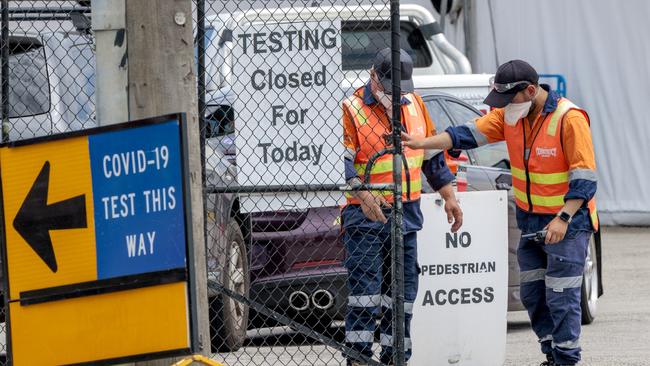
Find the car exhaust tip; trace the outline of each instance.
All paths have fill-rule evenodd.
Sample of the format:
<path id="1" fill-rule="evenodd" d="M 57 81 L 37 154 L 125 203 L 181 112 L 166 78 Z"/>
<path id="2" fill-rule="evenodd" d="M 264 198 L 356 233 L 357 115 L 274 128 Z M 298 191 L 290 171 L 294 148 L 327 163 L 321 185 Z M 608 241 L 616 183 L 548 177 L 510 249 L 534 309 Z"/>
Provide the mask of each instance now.
<path id="1" fill-rule="evenodd" d="M 291 293 L 289 297 L 289 304 L 291 308 L 297 311 L 303 311 L 308 309 L 310 304 L 309 297 L 305 292 L 301 291 L 296 291 Z"/>
<path id="2" fill-rule="evenodd" d="M 334 304 L 334 298 L 331 292 L 327 290 L 321 289 L 314 292 L 311 299 L 314 307 L 321 310 L 327 310 L 331 308 Z"/>

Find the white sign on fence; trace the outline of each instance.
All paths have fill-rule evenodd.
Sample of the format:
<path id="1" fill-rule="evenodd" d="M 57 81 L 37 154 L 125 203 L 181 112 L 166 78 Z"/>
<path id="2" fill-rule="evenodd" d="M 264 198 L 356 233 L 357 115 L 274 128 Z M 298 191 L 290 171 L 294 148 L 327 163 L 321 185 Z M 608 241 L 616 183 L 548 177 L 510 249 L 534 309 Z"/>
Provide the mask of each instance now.
<path id="1" fill-rule="evenodd" d="M 320 22 L 305 22 L 252 24 L 236 29 L 233 35 L 234 47 L 233 51 L 234 71 L 233 90 L 236 97 L 235 106 L 238 183 L 242 186 L 290 186 L 297 185 L 344 184 L 342 111 L 341 103 L 344 96 L 342 89 L 340 19 Z M 242 197 L 242 211 L 260 211 L 337 205 L 343 195 L 325 192 L 304 194 L 268 194 Z"/>
<path id="2" fill-rule="evenodd" d="M 451 233 L 442 202 L 438 195 L 429 194 L 423 195 L 421 203 L 424 219 L 424 228 L 418 235 L 418 260 L 421 271 L 417 298 L 414 307 L 411 334 L 413 353 L 410 365 L 419 366 L 492 366 L 501 365 L 505 362 L 508 276 L 507 195 L 505 191 L 457 192 L 464 215 L 464 224 L 458 233 Z"/>

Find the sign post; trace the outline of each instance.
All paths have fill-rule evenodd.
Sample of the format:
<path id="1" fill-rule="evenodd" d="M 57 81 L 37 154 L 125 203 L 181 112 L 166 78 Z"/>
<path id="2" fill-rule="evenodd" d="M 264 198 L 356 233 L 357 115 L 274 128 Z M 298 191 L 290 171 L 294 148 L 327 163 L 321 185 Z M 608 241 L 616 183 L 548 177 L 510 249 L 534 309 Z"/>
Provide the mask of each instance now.
<path id="1" fill-rule="evenodd" d="M 189 285 L 192 274 L 187 264 L 192 243 L 188 222 L 190 209 L 188 196 L 185 115 L 177 114 L 65 134 L 11 143 L 0 148 L 0 165 L 4 235 L 2 248 L 5 260 L 5 297 L 8 307 L 10 356 L 14 365 L 74 364 L 100 362 L 124 362 L 187 354 L 196 349 L 196 331 L 192 325 L 196 303 Z"/>
<path id="2" fill-rule="evenodd" d="M 233 92 L 235 96 L 237 164 L 238 170 L 237 182 L 242 186 L 277 186 L 345 184 L 344 176 L 341 115 L 342 89 L 340 19 L 332 21 L 252 24 L 235 29 L 233 36 L 234 73 L 239 79 L 233 82 Z M 264 200 L 256 196 L 242 197 L 241 207 L 244 212 L 289 209 L 301 209 L 317 206 L 336 206 L 342 197 L 328 192 L 312 193 L 277 193 L 265 195 Z"/>
<path id="3" fill-rule="evenodd" d="M 458 192 L 457 196 L 464 213 L 463 225 L 458 233 L 450 233 L 442 201 L 438 195 L 427 194 L 422 197 L 422 208 L 424 219 L 423 230 L 418 233 L 418 260 L 420 271 L 418 295 L 414 305 L 411 335 L 414 353 L 409 364 L 416 366 L 435 366 L 452 365 L 477 366 L 496 366 L 505 363 L 508 276 L 507 195 L 505 191 L 482 191 L 478 192 Z"/>

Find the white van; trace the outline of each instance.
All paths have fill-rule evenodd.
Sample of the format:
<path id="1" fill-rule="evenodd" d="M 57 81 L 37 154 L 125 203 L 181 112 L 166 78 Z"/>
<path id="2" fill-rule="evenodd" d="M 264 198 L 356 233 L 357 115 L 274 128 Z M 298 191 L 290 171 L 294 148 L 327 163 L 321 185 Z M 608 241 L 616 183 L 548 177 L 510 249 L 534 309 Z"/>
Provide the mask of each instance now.
<path id="1" fill-rule="evenodd" d="M 283 23 L 340 19 L 342 23 L 342 67 L 344 74 L 343 88 L 349 90 L 362 85 L 368 78 L 367 71 L 374 57 L 379 50 L 390 46 L 390 8 L 386 5 L 356 5 L 352 6 L 330 6 L 250 9 L 246 11 L 213 15 L 206 17 L 206 92 L 220 98 L 228 99 L 224 92 L 232 83 L 233 52 L 232 31 L 235 27 L 253 23 L 274 22 Z M 462 53 L 449 43 L 432 15 L 425 7 L 415 4 L 405 4 L 400 6 L 401 24 L 401 47 L 409 53 L 414 62 L 414 80 L 416 89 L 441 91 L 457 96 L 483 112 L 488 109 L 482 102 L 489 91 L 489 74 L 471 74 L 471 66 L 467 58 Z"/>
<path id="2" fill-rule="evenodd" d="M 26 34 L 14 34 L 9 37 L 9 120 L 3 124 L 3 139 L 11 141 L 87 128 L 96 127 L 94 94 L 95 76 L 95 58 L 91 41 L 86 37 L 75 32 L 49 32 L 36 35 Z"/>

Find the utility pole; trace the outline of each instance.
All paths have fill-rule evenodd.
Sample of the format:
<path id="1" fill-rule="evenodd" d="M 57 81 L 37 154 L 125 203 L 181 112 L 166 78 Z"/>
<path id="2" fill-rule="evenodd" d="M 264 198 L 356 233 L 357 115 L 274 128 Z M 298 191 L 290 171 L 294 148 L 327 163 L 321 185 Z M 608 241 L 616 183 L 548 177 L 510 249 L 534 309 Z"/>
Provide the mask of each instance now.
<path id="1" fill-rule="evenodd" d="M 99 124 L 103 125 L 185 111 L 187 116 L 189 159 L 191 214 L 192 219 L 187 228 L 192 231 L 193 245 L 193 257 L 188 258 L 191 267 L 195 268 L 195 289 L 198 310 L 196 327 L 202 347 L 200 353 L 208 355 L 210 351 L 209 321 L 207 295 L 207 278 L 203 210 L 202 166 L 200 151 L 199 125 L 192 25 L 192 0 L 161 1 L 157 0 L 100 0 L 92 2 L 94 24 L 97 46 L 97 99 Z M 169 366 L 174 360 L 161 360 L 135 363 L 139 366 Z"/>
<path id="2" fill-rule="evenodd" d="M 193 258 L 188 258 L 191 267 L 195 268 L 198 321 L 194 326 L 198 328 L 199 339 L 202 346 L 201 354 L 209 354 L 210 348 L 209 321 L 207 295 L 207 278 L 203 212 L 202 161 L 201 163 L 197 93 L 197 85 L 194 55 L 192 23 L 192 0 L 161 1 L 157 0 L 126 0 L 126 30 L 128 49 L 128 74 L 129 116 L 130 120 L 177 112 L 187 112 L 190 182 L 192 220 L 187 229 L 192 231 L 194 254 Z M 171 359 L 138 363 L 137 365 L 155 366 L 170 365 Z"/>

